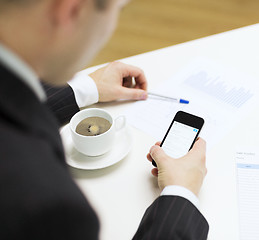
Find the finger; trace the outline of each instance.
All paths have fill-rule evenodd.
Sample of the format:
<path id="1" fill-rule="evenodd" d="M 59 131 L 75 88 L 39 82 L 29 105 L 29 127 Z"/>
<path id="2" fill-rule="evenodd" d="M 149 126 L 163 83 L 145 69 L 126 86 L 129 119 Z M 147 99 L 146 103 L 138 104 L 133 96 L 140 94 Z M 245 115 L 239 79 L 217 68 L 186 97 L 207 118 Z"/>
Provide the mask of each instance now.
<path id="1" fill-rule="evenodd" d="M 147 99 L 147 92 L 143 90 L 139 89 L 130 88 L 122 87 L 120 90 L 120 98 L 130 100 L 143 100 Z"/>
<path id="2" fill-rule="evenodd" d="M 196 161 L 200 161 L 203 162 L 204 165 L 206 161 L 206 142 L 201 138 L 199 138 L 195 143 L 193 147 L 188 154 L 193 155 L 192 159 L 196 159 Z"/>
<path id="3" fill-rule="evenodd" d="M 147 155 L 148 156 L 146 156 L 149 161 L 152 162 L 153 160 L 149 152 Z M 161 145 L 161 141 L 159 141 L 155 143 L 155 145 L 160 146 Z"/>
<path id="4" fill-rule="evenodd" d="M 151 147 L 150 151 L 150 155 L 152 159 L 157 163 L 155 164 L 159 164 L 161 161 L 162 160 L 167 157 L 167 156 L 163 150 L 162 148 L 157 145 L 155 145 Z"/>
<path id="5" fill-rule="evenodd" d="M 119 68 L 120 68 L 121 73 L 123 78 L 128 77 L 133 77 L 135 78 L 136 86 L 141 89 L 143 90 L 147 90 L 147 81 L 144 72 L 140 68 L 130 65 L 119 62 L 113 63 Z"/>
<path id="6" fill-rule="evenodd" d="M 133 81 L 131 76 L 127 77 L 124 77 L 123 80 L 123 84 L 121 84 L 125 87 L 129 88 L 133 88 L 134 86 Z"/>
<path id="7" fill-rule="evenodd" d="M 155 175 L 153 176 L 158 177 L 158 170 L 159 169 L 155 168 L 151 170 L 152 175 Z"/>
<path id="8" fill-rule="evenodd" d="M 201 150 L 206 151 L 206 141 L 203 139 L 199 137 L 194 144 L 192 149 L 200 151 Z"/>
<path id="9" fill-rule="evenodd" d="M 146 156 L 149 161 L 152 162 L 153 159 L 152 158 L 150 154 L 148 152 L 147 156 Z"/>
<path id="10" fill-rule="evenodd" d="M 135 84 L 136 82 L 135 88 L 144 89 L 142 90 L 147 90 L 148 86 L 146 78 L 143 72 L 143 75 L 141 75 L 137 77 L 135 77 Z"/>

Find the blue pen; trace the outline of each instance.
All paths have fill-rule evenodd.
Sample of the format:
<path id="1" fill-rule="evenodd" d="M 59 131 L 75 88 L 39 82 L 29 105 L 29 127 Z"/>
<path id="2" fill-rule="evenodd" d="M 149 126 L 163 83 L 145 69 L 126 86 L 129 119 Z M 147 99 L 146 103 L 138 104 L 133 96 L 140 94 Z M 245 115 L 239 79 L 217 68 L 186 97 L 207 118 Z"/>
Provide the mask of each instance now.
<path id="1" fill-rule="evenodd" d="M 171 97 L 158 94 L 150 92 L 148 92 L 148 95 L 157 97 L 167 100 L 173 101 L 184 104 L 189 104 L 189 101 L 184 99 L 179 98 L 175 98 Z"/>

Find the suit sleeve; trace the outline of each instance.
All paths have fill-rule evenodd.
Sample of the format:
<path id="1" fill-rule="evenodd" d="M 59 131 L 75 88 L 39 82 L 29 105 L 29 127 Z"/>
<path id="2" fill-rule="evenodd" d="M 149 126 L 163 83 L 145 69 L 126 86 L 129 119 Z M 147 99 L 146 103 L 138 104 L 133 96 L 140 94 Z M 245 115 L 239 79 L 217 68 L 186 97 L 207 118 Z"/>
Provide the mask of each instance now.
<path id="1" fill-rule="evenodd" d="M 64 87 L 55 87 L 42 82 L 42 85 L 45 91 L 47 96 L 47 100 L 46 104 L 52 111 L 58 120 L 60 124 L 61 125 L 62 125 L 68 122 L 74 114 L 80 110 L 76 102 L 75 96 L 73 91 L 71 87 L 67 85 Z"/>
<path id="2" fill-rule="evenodd" d="M 154 240 L 168 239 L 181 240 L 203 240 L 207 239 L 208 232 L 209 226 L 206 220 L 196 207 L 192 203 L 185 199 L 181 197 L 175 196 L 160 196 L 146 211 L 138 229 L 137 232 L 133 238 L 135 240 L 147 240 L 145 239 Z"/>

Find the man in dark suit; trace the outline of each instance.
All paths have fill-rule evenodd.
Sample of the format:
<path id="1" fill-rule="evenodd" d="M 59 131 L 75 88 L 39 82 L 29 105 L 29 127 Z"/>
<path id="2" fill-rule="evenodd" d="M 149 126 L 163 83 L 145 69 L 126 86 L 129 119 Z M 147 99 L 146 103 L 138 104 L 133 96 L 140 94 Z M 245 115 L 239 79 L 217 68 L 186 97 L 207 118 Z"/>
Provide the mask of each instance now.
<path id="1" fill-rule="evenodd" d="M 73 75 L 87 64 L 107 39 L 114 28 L 119 10 L 126 4 L 125 0 L 0 0 L 0 144 L 0 239 L 98 239 L 99 226 L 98 219 L 90 204 L 80 191 L 72 179 L 66 166 L 63 149 L 58 130 L 59 125 L 69 120 L 73 114 L 79 110 L 78 96 L 76 90 L 65 84 Z M 173 159 L 167 156 L 158 145 L 152 147 L 147 157 L 156 161 L 158 167 L 151 171 L 158 179 L 162 194 L 147 210 L 133 239 L 207 239 L 208 224 L 197 208 L 197 196 L 206 173 L 205 160 L 205 142 L 200 138 L 189 153 L 181 159 Z M 92 74 L 98 93 L 98 101 L 112 101 L 120 98 L 129 99 L 145 99 L 147 85 L 143 72 L 137 68 L 119 63 L 113 63 Z M 137 83 L 136 88 L 128 89 L 123 84 L 123 77 L 135 76 Z"/>

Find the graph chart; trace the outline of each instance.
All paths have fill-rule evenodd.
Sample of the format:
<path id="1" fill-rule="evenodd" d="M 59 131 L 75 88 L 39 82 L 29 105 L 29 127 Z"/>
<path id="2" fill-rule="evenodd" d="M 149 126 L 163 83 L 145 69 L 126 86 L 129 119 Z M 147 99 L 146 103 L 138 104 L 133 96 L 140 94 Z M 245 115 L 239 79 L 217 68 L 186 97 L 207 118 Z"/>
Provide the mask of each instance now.
<path id="1" fill-rule="evenodd" d="M 215 98 L 228 104 L 229 104 L 234 107 L 239 108 L 249 100 L 253 95 L 250 90 L 248 90 L 243 87 L 236 87 L 230 86 L 219 80 L 220 77 L 209 77 L 206 71 L 201 71 L 192 75 L 185 80 L 184 83 L 211 96 L 215 97 Z"/>

